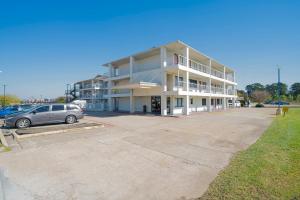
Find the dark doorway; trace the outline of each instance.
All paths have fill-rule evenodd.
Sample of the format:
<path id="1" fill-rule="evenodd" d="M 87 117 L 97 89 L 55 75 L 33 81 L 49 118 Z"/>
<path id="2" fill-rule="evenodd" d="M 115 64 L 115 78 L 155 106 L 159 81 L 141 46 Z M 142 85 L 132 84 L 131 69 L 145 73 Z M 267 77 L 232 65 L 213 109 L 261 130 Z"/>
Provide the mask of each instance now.
<path id="1" fill-rule="evenodd" d="M 167 97 L 167 114 L 170 114 L 170 110 L 171 112 L 170 108 L 171 98 L 169 97 Z"/>
<path id="2" fill-rule="evenodd" d="M 151 96 L 151 112 L 154 113 L 160 113 L 161 111 L 161 97 L 159 96 Z"/>

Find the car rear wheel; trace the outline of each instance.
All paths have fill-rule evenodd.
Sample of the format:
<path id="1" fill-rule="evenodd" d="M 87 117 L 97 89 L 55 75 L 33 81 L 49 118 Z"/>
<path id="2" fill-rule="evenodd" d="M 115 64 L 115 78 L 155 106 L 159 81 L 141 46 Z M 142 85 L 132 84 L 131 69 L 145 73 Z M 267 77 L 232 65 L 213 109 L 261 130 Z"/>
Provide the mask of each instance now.
<path id="1" fill-rule="evenodd" d="M 75 116 L 74 115 L 71 115 L 67 116 L 65 121 L 66 121 L 67 124 L 72 124 L 76 122 L 77 120 Z"/>
<path id="2" fill-rule="evenodd" d="M 29 127 L 31 123 L 29 119 L 23 118 L 21 119 L 19 119 L 16 123 L 16 127 L 19 128 L 28 128 Z"/>

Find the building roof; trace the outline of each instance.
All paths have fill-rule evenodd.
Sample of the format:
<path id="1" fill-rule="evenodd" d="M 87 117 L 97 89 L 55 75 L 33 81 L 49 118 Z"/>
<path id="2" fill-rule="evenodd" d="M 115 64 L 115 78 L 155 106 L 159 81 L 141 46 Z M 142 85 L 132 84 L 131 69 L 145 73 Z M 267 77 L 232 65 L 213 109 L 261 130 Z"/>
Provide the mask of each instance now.
<path id="1" fill-rule="evenodd" d="M 231 68 L 227 66 L 223 64 L 222 64 L 215 59 L 214 59 L 199 51 L 185 43 L 179 40 L 163 45 L 157 47 L 153 47 L 145 51 L 140 52 L 135 54 L 120 58 L 121 59 L 114 60 L 110 62 L 103 64 L 103 66 L 108 67 L 110 63 L 111 65 L 119 63 L 128 62 L 131 56 L 136 57 L 143 57 L 147 55 L 152 53 L 152 54 L 160 50 L 161 47 L 165 47 L 168 48 L 176 46 L 188 47 L 190 49 L 204 57 L 211 60 L 219 65 L 225 66 L 225 67 L 229 69 Z"/>
<path id="2" fill-rule="evenodd" d="M 79 81 L 74 84 L 78 83 L 90 81 L 95 80 L 104 80 L 108 78 L 108 77 L 104 75 L 99 74 L 97 75 L 93 78 Z"/>

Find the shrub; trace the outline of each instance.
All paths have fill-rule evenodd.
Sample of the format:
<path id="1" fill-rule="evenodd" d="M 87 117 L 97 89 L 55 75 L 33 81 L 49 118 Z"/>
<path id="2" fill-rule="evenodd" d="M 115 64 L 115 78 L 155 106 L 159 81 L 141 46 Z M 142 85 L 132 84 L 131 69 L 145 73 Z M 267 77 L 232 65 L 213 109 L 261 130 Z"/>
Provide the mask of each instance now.
<path id="1" fill-rule="evenodd" d="M 260 103 L 259 103 L 254 106 L 258 108 L 264 107 L 264 105 Z"/>

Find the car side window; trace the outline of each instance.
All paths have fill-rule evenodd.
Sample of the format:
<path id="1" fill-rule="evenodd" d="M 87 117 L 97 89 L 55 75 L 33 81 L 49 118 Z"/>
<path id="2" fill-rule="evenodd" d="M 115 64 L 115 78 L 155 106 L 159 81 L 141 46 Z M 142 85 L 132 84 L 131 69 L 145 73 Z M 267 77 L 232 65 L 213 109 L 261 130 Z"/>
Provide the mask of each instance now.
<path id="1" fill-rule="evenodd" d="M 35 111 L 38 113 L 44 112 L 48 112 L 50 107 L 51 106 L 44 106 L 37 108 Z"/>
<path id="2" fill-rule="evenodd" d="M 74 105 L 67 105 L 67 110 L 79 110 L 79 107 Z"/>
<path id="3" fill-rule="evenodd" d="M 52 111 L 63 111 L 64 109 L 64 105 L 52 105 Z"/>

